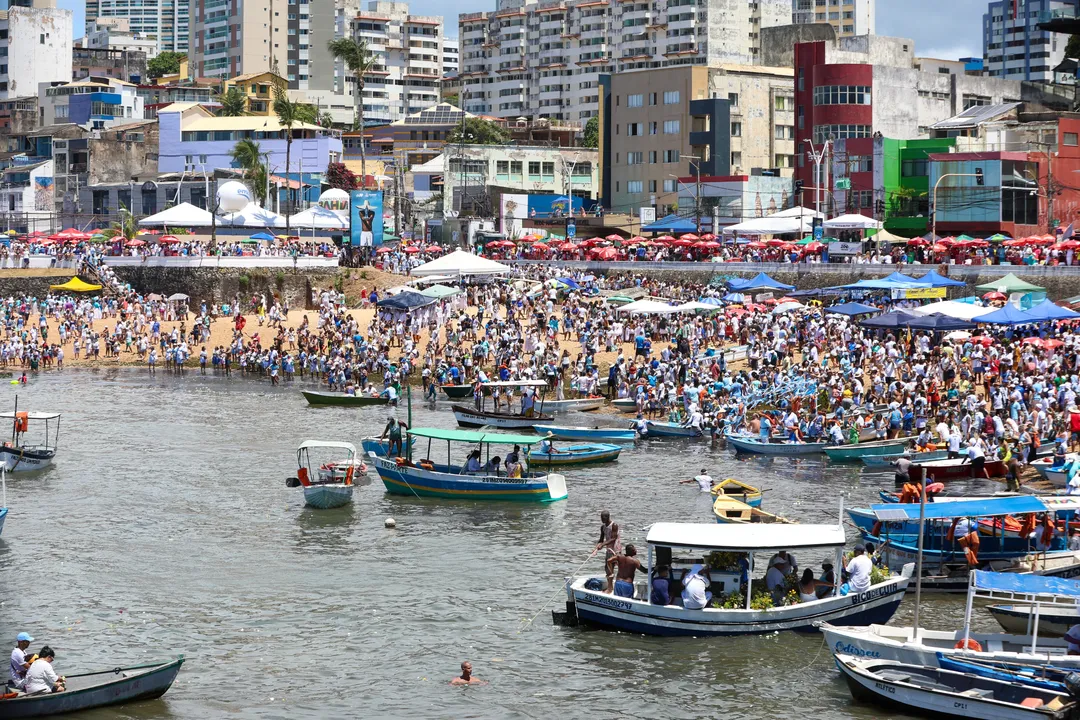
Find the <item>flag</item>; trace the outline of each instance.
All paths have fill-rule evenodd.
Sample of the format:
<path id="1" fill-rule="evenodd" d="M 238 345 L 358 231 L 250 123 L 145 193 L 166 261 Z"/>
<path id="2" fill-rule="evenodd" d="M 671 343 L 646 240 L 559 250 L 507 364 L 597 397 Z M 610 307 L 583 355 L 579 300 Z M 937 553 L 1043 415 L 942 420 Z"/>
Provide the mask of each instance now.
<path id="1" fill-rule="evenodd" d="M 1074 224 L 1070 223 L 1061 233 L 1060 239 L 1064 240 L 1072 237 L 1074 233 Z"/>

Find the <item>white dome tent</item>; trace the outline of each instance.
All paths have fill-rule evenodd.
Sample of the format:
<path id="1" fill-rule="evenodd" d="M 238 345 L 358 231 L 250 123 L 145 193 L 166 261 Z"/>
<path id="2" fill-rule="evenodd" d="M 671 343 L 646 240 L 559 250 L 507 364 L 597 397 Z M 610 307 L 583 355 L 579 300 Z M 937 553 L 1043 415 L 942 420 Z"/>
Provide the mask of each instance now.
<path id="1" fill-rule="evenodd" d="M 142 227 L 154 227 L 158 226 L 167 227 L 209 227 L 213 225 L 213 218 L 211 213 L 190 203 L 184 202 L 138 221 L 138 225 Z"/>

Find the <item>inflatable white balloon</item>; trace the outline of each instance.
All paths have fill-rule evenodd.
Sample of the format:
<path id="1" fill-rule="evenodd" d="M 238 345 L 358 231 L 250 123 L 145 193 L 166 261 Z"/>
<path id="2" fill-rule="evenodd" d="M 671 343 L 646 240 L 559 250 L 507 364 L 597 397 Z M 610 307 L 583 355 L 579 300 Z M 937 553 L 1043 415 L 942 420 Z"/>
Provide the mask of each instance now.
<path id="1" fill-rule="evenodd" d="M 238 212 L 244 209 L 248 204 L 253 202 L 253 197 L 251 191 L 241 182 L 233 180 L 224 183 L 217 189 L 217 198 L 219 206 L 221 212 L 227 213 Z"/>

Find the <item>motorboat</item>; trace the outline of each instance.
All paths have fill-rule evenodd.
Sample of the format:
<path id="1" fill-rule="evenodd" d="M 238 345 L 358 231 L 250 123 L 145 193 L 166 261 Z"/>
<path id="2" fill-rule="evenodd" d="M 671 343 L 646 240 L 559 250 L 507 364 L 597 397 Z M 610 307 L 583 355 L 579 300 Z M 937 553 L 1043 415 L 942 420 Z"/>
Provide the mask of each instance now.
<path id="1" fill-rule="evenodd" d="M 439 385 L 439 389 L 450 399 L 455 400 L 463 400 L 472 396 L 474 391 L 473 385 L 469 384 L 454 385 L 452 384 Z"/>
<path id="2" fill-rule="evenodd" d="M 621 447 L 615 444 L 595 443 L 567 445 L 560 448 L 555 448 L 546 437 L 539 448 L 532 449 L 529 453 L 529 461 L 539 466 L 548 465 L 557 465 L 561 466 L 586 464 L 616 461 L 621 451 Z M 548 442 L 546 451 L 543 446 L 543 442 Z"/>
<path id="3" fill-rule="evenodd" d="M 637 412 L 637 403 L 635 399 L 631 398 L 619 398 L 621 399 L 616 399 L 611 402 L 612 407 L 623 413 L 632 414 Z"/>
<path id="4" fill-rule="evenodd" d="M 505 430 L 531 429 L 534 424 L 554 421 L 553 415 L 542 413 L 542 400 L 538 400 L 533 408 L 528 412 L 512 412 L 510 407 L 505 410 L 497 409 L 491 411 L 485 410 L 486 395 L 480 399 L 479 408 L 456 404 L 451 406 L 459 426 L 469 428 L 490 427 Z M 484 391 L 494 391 L 500 388 L 547 388 L 547 382 L 543 380 L 512 380 L 483 383 Z"/>
<path id="5" fill-rule="evenodd" d="M 368 470 L 363 462 L 357 460 L 355 447 L 349 443 L 306 440 L 297 448 L 297 476 L 286 480 L 287 487 L 302 487 L 306 504 L 311 507 L 325 509 L 341 507 L 352 501 L 355 475 L 364 475 Z M 324 457 L 328 452 L 330 457 Z"/>
<path id="6" fill-rule="evenodd" d="M 600 397 L 585 397 L 583 398 L 578 398 L 558 400 L 545 400 L 540 403 L 540 409 L 545 412 L 549 412 L 558 413 L 576 411 L 581 412 L 588 412 L 598 410 L 603 407 L 606 398 Z"/>
<path id="7" fill-rule="evenodd" d="M 972 478 L 972 463 L 965 457 L 950 459 L 929 461 L 912 464 L 909 469 L 910 482 L 917 483 L 923 482 L 928 478 L 932 478 L 932 481 L 942 482 L 948 480 L 965 479 Z M 1007 470 L 1004 462 L 996 459 L 986 458 L 983 469 L 988 477 L 1004 477 Z"/>
<path id="8" fill-rule="evenodd" d="M 905 438 L 866 442 L 825 447 L 824 452 L 832 462 L 858 462 L 862 457 L 881 456 L 894 456 L 898 453 L 902 453 L 913 438 Z"/>
<path id="9" fill-rule="evenodd" d="M 0 445 L 0 461 L 7 472 L 26 472 L 44 469 L 53 463 L 57 450 L 60 419 L 60 413 L 18 411 L 16 406 L 16 411 L 0 413 L 0 419 L 9 419 L 12 423 L 12 431 L 11 440 Z M 35 444 L 27 439 L 32 427 L 40 427 L 43 431 L 42 442 Z"/>
<path id="10" fill-rule="evenodd" d="M 592 442 L 633 442 L 637 437 L 636 432 L 631 429 L 607 427 L 566 426 L 547 424 L 533 426 L 534 431 L 557 440 L 574 440 Z"/>
<path id="11" fill-rule="evenodd" d="M 842 525 L 675 523 L 654 523 L 648 531 L 645 582 L 634 585 L 632 598 L 605 593 L 602 580 L 592 576 L 568 578 L 565 619 L 569 622 L 648 635 L 703 637 L 740 634 L 770 633 L 783 630 L 814 631 L 820 622 L 833 620 L 855 625 L 889 621 L 902 600 L 913 568 L 871 586 L 866 592 L 843 595 L 839 586 L 827 597 L 808 602 L 776 603 L 764 589 L 744 580 L 767 568 L 754 564 L 757 553 L 833 550 L 839 568 L 846 539 Z M 702 608 L 694 609 L 675 604 L 659 605 L 651 603 L 652 580 L 660 565 L 670 569 L 672 579 L 707 568 L 703 578 L 713 599 Z M 668 587 L 679 587 L 677 579 Z"/>
<path id="12" fill-rule="evenodd" d="M 469 472 L 466 464 L 455 464 L 452 459 L 452 442 L 465 443 L 478 449 L 491 461 L 491 446 L 519 445 L 527 453 L 543 438 L 480 431 L 410 428 L 407 433 L 410 440 L 427 440 L 424 459 L 413 460 L 420 442 L 410 443 L 405 457 L 390 458 L 369 451 L 371 462 L 389 493 L 397 495 L 451 499 L 496 500 L 535 502 L 554 502 L 567 498 L 565 479 L 561 474 L 524 471 L 521 477 L 507 477 L 493 461 L 494 468 Z M 435 441 L 446 441 L 446 462 L 437 463 L 431 459 Z"/>
<path id="13" fill-rule="evenodd" d="M 893 462 L 904 454 L 901 452 L 883 455 L 864 456 L 860 457 L 860 461 L 868 468 L 876 470 L 881 470 L 890 468 Z M 934 450 L 909 454 L 909 459 L 914 463 L 926 462 L 947 459 L 948 455 L 948 450 Z"/>
<path id="14" fill-rule="evenodd" d="M 1034 606 L 1026 604 L 998 604 L 987 606 L 987 610 L 1007 633 L 1031 635 L 1034 631 Z M 1063 637 L 1071 627 L 1080 623 L 1080 605 L 1076 606 L 1063 606 L 1041 607 L 1038 617 L 1038 635 L 1045 637 Z"/>

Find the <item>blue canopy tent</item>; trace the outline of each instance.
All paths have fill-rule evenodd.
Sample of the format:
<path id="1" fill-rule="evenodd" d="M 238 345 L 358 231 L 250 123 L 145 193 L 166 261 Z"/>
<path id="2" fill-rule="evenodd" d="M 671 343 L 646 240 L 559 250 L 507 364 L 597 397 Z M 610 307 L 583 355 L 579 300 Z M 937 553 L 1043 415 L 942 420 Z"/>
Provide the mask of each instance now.
<path id="1" fill-rule="evenodd" d="M 741 293 L 736 292 L 727 294 L 721 299 L 725 302 L 736 303 L 742 303 L 746 301 L 746 297 Z"/>
<path id="2" fill-rule="evenodd" d="M 250 236 L 249 239 L 264 241 L 271 241 L 275 240 L 275 236 L 265 231 L 261 231 Z"/>
<path id="3" fill-rule="evenodd" d="M 954 280 L 938 274 L 936 270 L 933 270 L 928 273 L 918 280 L 918 282 L 929 283 L 931 287 L 958 287 L 966 285 L 963 281 Z"/>
<path id="4" fill-rule="evenodd" d="M 573 279 L 568 277 L 562 278 L 557 278 L 557 281 L 561 283 L 570 289 L 575 290 L 580 289 L 580 285 Z"/>
<path id="5" fill-rule="evenodd" d="M 976 321 L 980 324 L 1007 325 L 1018 325 L 1034 323 L 1041 321 L 1041 319 L 1031 317 L 1028 313 L 1021 310 L 1010 304 L 1006 304 L 1004 307 L 994 312 L 979 316 Z"/>
<path id="6" fill-rule="evenodd" d="M 660 232 L 683 233 L 690 233 L 696 231 L 696 226 L 694 222 L 676 215 L 672 214 L 641 227 L 641 232 Z"/>
<path id="7" fill-rule="evenodd" d="M 859 323 L 862 327 L 875 328 L 894 328 L 907 327 L 910 322 L 921 319 L 920 317 L 904 311 L 894 311 L 892 312 L 883 314 L 877 317 L 864 320 Z"/>
<path id="8" fill-rule="evenodd" d="M 1063 320 L 1080 318 L 1080 314 L 1069 309 L 1057 305 L 1050 300 L 1046 299 L 1028 310 L 1024 313 L 1034 321 Z"/>
<path id="9" fill-rule="evenodd" d="M 723 306 L 723 300 L 719 298 L 713 297 L 702 297 L 697 301 L 703 304 L 711 305 L 716 306 Z"/>
<path id="10" fill-rule="evenodd" d="M 762 290 L 794 290 L 795 286 L 782 283 L 773 279 L 764 273 L 760 273 L 750 280 L 744 285 L 735 286 L 731 285 L 732 289 L 738 290 L 744 292 Z"/>
<path id="11" fill-rule="evenodd" d="M 811 297 L 818 297 L 828 295 L 839 295 L 841 293 L 834 289 L 826 288 L 817 288 L 813 289 L 799 290 L 788 292 L 787 296 L 794 298 Z"/>
<path id="12" fill-rule="evenodd" d="M 892 275 L 886 278 L 867 280 L 861 280 L 847 285 L 841 286 L 837 289 L 854 290 L 887 290 L 921 288 L 929 288 L 930 285 L 913 279 L 903 280 L 889 279 Z"/>
<path id="13" fill-rule="evenodd" d="M 856 302 L 849 302 L 825 308 L 825 312 L 852 316 L 867 314 L 881 313 L 881 309 L 876 307 Z"/>
<path id="14" fill-rule="evenodd" d="M 968 330 L 976 327 L 976 323 L 971 321 L 955 318 L 939 313 L 930 313 L 932 314 L 917 317 L 905 326 L 914 330 L 922 330 L 938 332 L 950 332 L 958 330 Z"/>
<path id="15" fill-rule="evenodd" d="M 730 278 L 725 281 L 725 285 L 732 290 L 742 290 L 749 284 L 750 280 L 743 278 Z"/>
<path id="16" fill-rule="evenodd" d="M 404 310 L 409 310 L 424 306 L 436 302 L 436 298 L 427 296 L 414 291 L 404 291 L 391 297 L 378 301 L 377 306 L 381 308 Z"/>
<path id="17" fill-rule="evenodd" d="M 919 283 L 921 281 L 913 277 L 905 275 L 897 271 L 895 271 L 884 278 L 881 278 L 881 280 L 900 283 Z"/>

